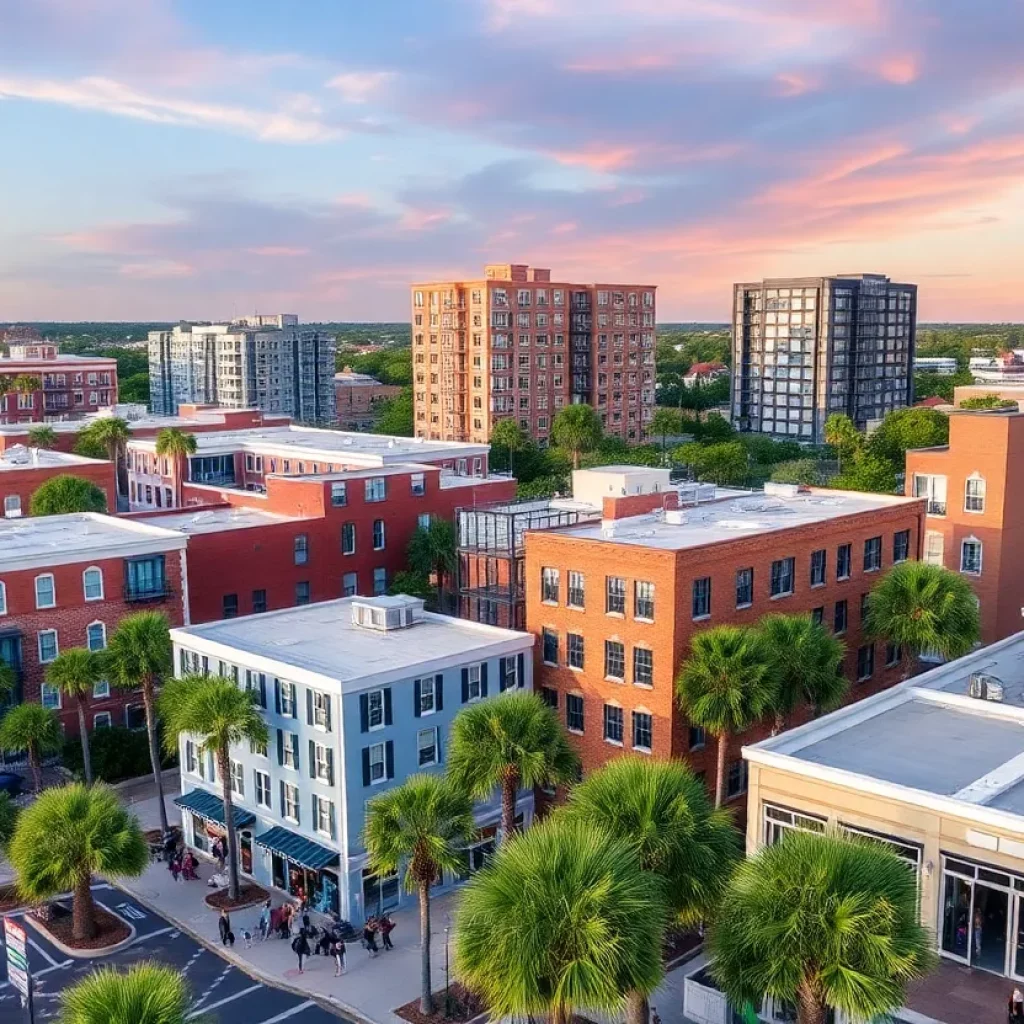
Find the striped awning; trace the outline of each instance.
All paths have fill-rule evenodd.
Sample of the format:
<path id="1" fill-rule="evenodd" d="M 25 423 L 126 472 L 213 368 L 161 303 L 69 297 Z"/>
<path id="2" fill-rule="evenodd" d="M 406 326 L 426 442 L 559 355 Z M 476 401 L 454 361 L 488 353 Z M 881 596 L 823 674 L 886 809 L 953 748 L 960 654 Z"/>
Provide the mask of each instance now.
<path id="1" fill-rule="evenodd" d="M 276 826 L 260 836 L 255 837 L 255 844 L 277 853 L 298 865 L 313 870 L 318 870 L 338 862 L 340 854 L 281 826 Z"/>
<path id="2" fill-rule="evenodd" d="M 176 805 L 192 812 L 202 818 L 221 826 L 225 826 L 224 803 L 220 797 L 200 789 L 195 789 L 178 797 L 174 801 Z M 246 827 L 252 824 L 255 820 L 254 814 L 237 806 L 233 806 L 233 817 L 235 827 Z"/>

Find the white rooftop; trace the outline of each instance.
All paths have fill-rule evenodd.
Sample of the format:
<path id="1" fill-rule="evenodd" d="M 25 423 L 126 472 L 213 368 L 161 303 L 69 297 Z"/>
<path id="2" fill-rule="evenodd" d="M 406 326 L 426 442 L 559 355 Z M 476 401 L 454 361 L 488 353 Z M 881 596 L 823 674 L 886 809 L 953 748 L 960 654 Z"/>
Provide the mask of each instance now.
<path id="1" fill-rule="evenodd" d="M 253 508 L 241 507 L 223 507 L 210 509 L 185 510 L 172 513 L 158 513 L 132 518 L 136 522 L 141 522 L 190 535 L 213 533 L 231 530 L 273 525 L 298 521 L 307 518 L 299 515 L 293 516 L 280 515 Z"/>
<path id="2" fill-rule="evenodd" d="M 50 421 L 43 424 L 58 433 L 77 433 L 99 419 L 115 416 L 124 418 L 132 429 L 161 429 L 165 427 L 178 427 L 186 429 L 190 426 L 221 424 L 225 422 L 225 413 L 251 412 L 255 410 L 220 410 L 208 409 L 198 410 L 195 416 L 165 415 L 154 415 L 144 411 L 137 411 L 145 407 L 119 405 L 103 409 L 76 420 Z M 0 424 L 0 435 L 24 435 L 31 427 L 41 425 L 34 423 Z M 265 418 L 286 421 L 290 418 L 283 414 L 263 413 Z"/>
<path id="3" fill-rule="evenodd" d="M 233 659 L 291 680 L 301 673 L 349 685 L 382 677 L 403 678 L 415 673 L 427 673 L 473 660 L 474 653 L 482 657 L 530 649 L 533 643 L 533 635 L 428 612 L 410 627 L 382 632 L 353 623 L 353 604 L 368 604 L 388 607 L 395 603 L 395 598 L 353 597 L 171 630 L 175 643 L 227 660 Z"/>
<path id="4" fill-rule="evenodd" d="M 381 385 L 382 381 L 369 374 L 359 373 L 352 371 L 339 371 L 334 374 L 335 382 L 353 385 Z"/>
<path id="5" fill-rule="evenodd" d="M 104 461 L 52 450 L 32 448 L 17 444 L 0 452 L 0 471 L 22 471 L 30 469 L 71 468 L 77 466 L 99 465 L 106 464 Z"/>
<path id="6" fill-rule="evenodd" d="M 781 735 L 743 749 L 749 760 L 924 806 L 940 806 L 951 812 L 1024 831 L 1024 635 L 1023 631 Z M 990 693 L 1001 683 L 1002 700 L 970 696 L 972 679 L 985 678 Z"/>
<path id="7" fill-rule="evenodd" d="M 186 537 L 174 531 L 139 522 L 96 513 L 76 513 L 74 514 L 0 520 L 0 573 L 31 566 L 64 564 L 70 562 L 87 562 L 109 557 L 117 557 L 183 549 L 187 542 Z"/>
<path id="8" fill-rule="evenodd" d="M 921 499 L 816 488 L 790 496 L 718 488 L 711 499 L 692 502 L 690 495 L 698 495 L 694 485 L 680 485 L 680 513 L 660 511 L 611 521 L 606 520 L 584 523 L 558 530 L 559 535 L 604 542 L 670 550 L 680 550 L 752 535 L 779 531 L 828 521 L 859 513 L 882 510 L 896 505 L 917 503 Z"/>

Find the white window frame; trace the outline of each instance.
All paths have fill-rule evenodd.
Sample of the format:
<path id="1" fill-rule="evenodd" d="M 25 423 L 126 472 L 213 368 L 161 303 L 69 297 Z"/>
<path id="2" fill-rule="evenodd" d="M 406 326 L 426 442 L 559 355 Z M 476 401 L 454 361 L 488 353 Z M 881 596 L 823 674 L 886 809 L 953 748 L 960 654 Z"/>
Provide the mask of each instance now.
<path id="1" fill-rule="evenodd" d="M 21 498 L 19 494 L 10 494 L 5 496 L 4 501 L 4 513 L 5 517 L 12 518 L 20 516 L 22 511 Z"/>
<path id="2" fill-rule="evenodd" d="M 84 570 L 82 574 L 83 584 L 83 597 L 86 602 L 99 601 L 104 600 L 104 583 L 102 570 L 97 566 L 90 566 Z M 89 585 L 88 578 L 91 573 L 97 574 L 99 581 L 99 594 L 91 597 L 89 597 Z"/>
<path id="3" fill-rule="evenodd" d="M 299 737 L 297 733 L 282 730 L 283 734 L 281 751 L 282 755 L 282 767 L 295 771 L 297 771 L 299 766 Z"/>
<path id="4" fill-rule="evenodd" d="M 40 702 L 43 707 L 52 710 L 62 710 L 62 695 L 60 689 L 44 682 L 40 688 Z"/>
<path id="5" fill-rule="evenodd" d="M 372 546 L 374 551 L 380 551 L 385 549 L 386 545 L 386 525 L 383 518 L 374 520 L 372 528 Z M 379 527 L 379 544 L 378 541 L 378 525 Z"/>
<path id="6" fill-rule="evenodd" d="M 386 500 L 386 478 L 381 476 L 366 478 L 364 485 L 364 499 L 366 503 L 372 503 L 381 502 Z"/>
<path id="7" fill-rule="evenodd" d="M 386 724 L 385 719 L 385 698 L 383 689 L 368 690 L 367 697 L 367 723 L 369 732 L 376 731 L 385 728 Z M 375 696 L 379 698 L 380 703 L 379 710 L 379 721 L 374 725 L 374 709 L 372 705 L 372 701 Z"/>
<path id="8" fill-rule="evenodd" d="M 327 731 L 330 718 L 330 695 L 321 691 L 313 690 L 312 695 L 313 717 L 313 727 L 321 731 Z"/>
<path id="9" fill-rule="evenodd" d="M 244 800 L 245 795 L 244 778 L 244 765 L 242 761 L 232 759 L 230 762 L 230 789 L 233 795 L 238 797 Z"/>
<path id="10" fill-rule="evenodd" d="M 47 629 L 45 630 L 40 630 L 37 635 L 37 653 L 40 664 L 48 664 L 55 660 L 59 655 L 59 641 L 57 629 Z M 53 658 L 44 658 L 42 649 L 43 637 L 52 634 L 54 643 L 54 654 Z"/>
<path id="11" fill-rule="evenodd" d="M 424 495 L 426 491 L 425 484 L 425 473 L 413 473 L 410 478 L 411 495 L 420 496 Z"/>
<path id="12" fill-rule="evenodd" d="M 103 712 L 99 712 L 93 715 L 93 730 L 112 727 L 112 715 L 108 710 Z"/>
<path id="13" fill-rule="evenodd" d="M 654 718 L 653 713 L 646 709 L 642 708 L 634 708 L 631 714 L 631 748 L 644 753 L 651 753 L 653 744 L 653 730 Z M 638 715 L 644 715 L 649 719 L 650 723 L 649 731 L 651 742 L 646 745 L 636 743 L 636 719 Z"/>
<path id="14" fill-rule="evenodd" d="M 332 802 L 328 799 L 314 793 L 315 807 L 315 813 L 313 825 L 315 831 L 320 834 L 329 837 L 332 835 L 331 830 L 331 808 Z"/>
<path id="15" fill-rule="evenodd" d="M 964 491 L 964 512 L 970 514 L 984 514 L 985 510 L 987 488 L 985 478 L 977 473 L 973 473 L 965 480 Z M 972 495 L 970 489 L 972 484 L 980 485 L 980 493 Z M 979 504 L 979 507 L 972 507 L 972 502 Z"/>
<path id="16" fill-rule="evenodd" d="M 35 605 L 37 610 L 53 608 L 57 606 L 55 580 L 53 573 L 45 573 L 35 577 L 34 585 Z M 40 604 L 39 583 L 44 580 L 50 580 L 51 602 L 47 604 Z"/>
<path id="17" fill-rule="evenodd" d="M 93 699 L 108 699 L 110 695 L 110 686 L 109 681 L 105 679 L 101 679 L 96 682 L 93 687 L 92 694 Z"/>
<path id="18" fill-rule="evenodd" d="M 269 773 L 258 769 L 254 769 L 254 798 L 257 806 L 272 808 L 272 803 L 271 778 Z M 264 798 L 261 799 L 261 792 Z"/>
<path id="19" fill-rule="evenodd" d="M 90 651 L 94 652 L 106 649 L 107 645 L 107 636 L 106 625 L 101 621 L 97 620 L 88 624 L 86 628 L 86 648 Z M 97 626 L 101 627 L 102 634 L 102 646 L 95 648 L 91 647 L 90 640 L 90 630 Z"/>
<path id="20" fill-rule="evenodd" d="M 982 575 L 983 557 L 983 541 L 972 535 L 962 539 L 961 543 L 960 560 L 960 572 L 967 575 L 978 576 Z M 976 545 L 977 549 L 977 568 L 965 568 L 965 550 L 968 545 Z"/>
<path id="21" fill-rule="evenodd" d="M 282 819 L 298 824 L 299 820 L 299 803 L 300 795 L 298 787 L 286 781 L 283 785 L 284 800 L 283 798 Z M 294 814 L 289 813 L 290 807 L 294 807 Z"/>
<path id="22" fill-rule="evenodd" d="M 419 717 L 427 717 L 437 712 L 436 689 L 436 680 L 434 676 L 430 675 L 419 679 L 420 704 L 418 709 L 419 713 Z M 425 702 L 429 694 L 429 708 L 425 707 Z"/>
<path id="23" fill-rule="evenodd" d="M 372 744 L 368 747 L 368 759 L 370 779 L 370 785 L 378 785 L 387 781 L 386 746 L 385 741 Z M 379 778 L 374 778 L 374 766 L 379 763 L 381 774 Z M 379 761 L 375 757 L 375 752 L 379 750 Z"/>
<path id="24" fill-rule="evenodd" d="M 314 743 L 314 776 L 318 781 L 325 782 L 329 784 L 331 776 L 330 749 L 325 745 Z"/>
<path id="25" fill-rule="evenodd" d="M 294 718 L 297 713 L 297 689 L 296 684 L 279 679 L 280 689 L 280 694 L 281 716 L 288 717 Z"/>
<path id="26" fill-rule="evenodd" d="M 438 735 L 437 727 L 429 727 L 417 731 L 417 768 L 422 768 L 435 766 L 439 764 Z M 432 760 L 428 761 L 423 761 L 421 756 L 425 748 L 421 744 L 422 738 L 428 735 L 432 736 L 432 743 L 433 753 Z"/>
<path id="27" fill-rule="evenodd" d="M 6 584 L 2 581 L 0 581 L 0 615 L 6 615 L 8 611 L 6 591 Z"/>
<path id="28" fill-rule="evenodd" d="M 930 530 L 925 532 L 925 539 L 922 557 L 922 561 L 926 563 L 940 566 L 944 565 L 945 541 L 945 535 L 940 531 L 934 531 Z M 938 542 L 938 551 L 936 552 L 931 549 L 934 541 Z"/>
<path id="29" fill-rule="evenodd" d="M 467 703 L 482 700 L 482 663 L 477 663 L 467 666 Z"/>

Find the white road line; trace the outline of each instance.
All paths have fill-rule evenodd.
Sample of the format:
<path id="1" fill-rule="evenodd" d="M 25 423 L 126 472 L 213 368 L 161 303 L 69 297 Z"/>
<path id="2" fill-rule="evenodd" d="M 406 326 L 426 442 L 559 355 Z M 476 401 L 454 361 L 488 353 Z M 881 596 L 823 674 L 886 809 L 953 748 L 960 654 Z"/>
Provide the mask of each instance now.
<path id="1" fill-rule="evenodd" d="M 27 939 L 29 945 L 39 953 L 51 966 L 56 967 L 61 965 L 31 938 Z"/>
<path id="2" fill-rule="evenodd" d="M 308 1000 L 274 1017 L 264 1020 L 259 1024 L 275 1024 L 295 1015 L 304 1010 L 316 1005 L 313 1000 Z"/>
<path id="3" fill-rule="evenodd" d="M 143 935 L 138 935 L 127 945 L 133 945 L 151 938 L 165 934 L 176 930 L 174 926 L 168 926 Z"/>
<path id="4" fill-rule="evenodd" d="M 70 958 L 60 963 L 54 964 L 53 966 L 38 970 L 32 972 L 32 977 L 37 978 L 56 970 L 65 968 L 76 962 Z M 0 983 L 0 991 L 8 987 L 10 982 Z"/>
<path id="5" fill-rule="evenodd" d="M 251 986 L 219 1001 L 204 1007 L 195 1009 L 187 1015 L 186 1020 L 190 1020 L 208 1013 L 226 1004 L 259 990 L 263 987 L 261 984 L 255 984 Z"/>

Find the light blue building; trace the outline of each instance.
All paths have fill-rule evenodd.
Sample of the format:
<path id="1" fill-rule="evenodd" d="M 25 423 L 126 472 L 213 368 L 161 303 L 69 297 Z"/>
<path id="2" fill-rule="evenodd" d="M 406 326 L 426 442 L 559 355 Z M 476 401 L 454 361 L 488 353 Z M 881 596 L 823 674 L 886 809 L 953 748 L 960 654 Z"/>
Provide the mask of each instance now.
<path id="1" fill-rule="evenodd" d="M 361 839 L 367 802 L 417 771 L 444 772 L 450 723 L 463 706 L 518 688 L 532 688 L 532 635 L 426 612 L 421 600 L 404 596 L 345 599 L 172 630 L 177 671 L 220 674 L 255 692 L 271 734 L 266 749 L 232 749 L 232 788 L 242 870 L 261 884 L 296 894 L 300 887 L 321 906 L 354 921 L 408 899 L 397 876 L 380 878 L 367 869 Z M 186 842 L 205 852 L 224 830 L 223 802 L 212 756 L 184 737 L 180 748 L 182 795 L 178 798 Z M 444 877 L 438 888 L 447 888 L 480 868 L 496 842 L 500 804 L 497 792 L 491 802 L 477 806 L 478 831 L 458 877 Z M 521 793 L 517 809 L 527 824 L 533 813 L 533 794 Z"/>

